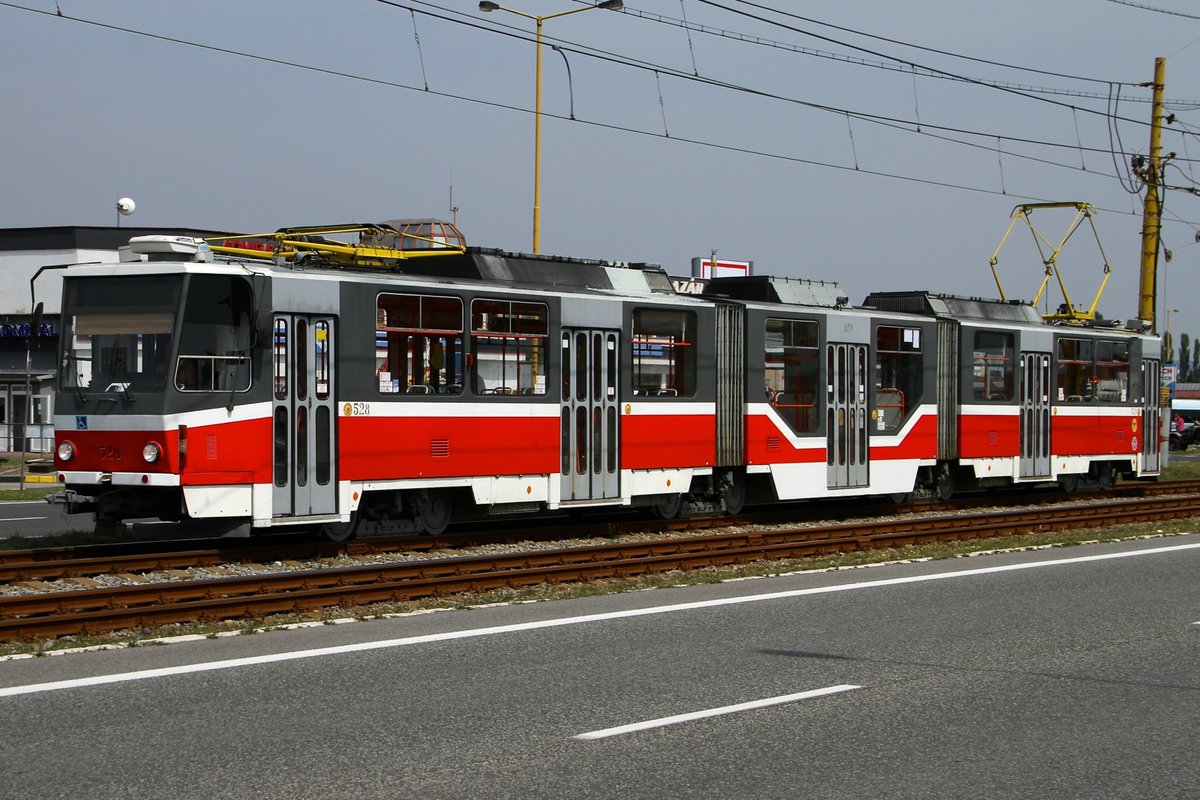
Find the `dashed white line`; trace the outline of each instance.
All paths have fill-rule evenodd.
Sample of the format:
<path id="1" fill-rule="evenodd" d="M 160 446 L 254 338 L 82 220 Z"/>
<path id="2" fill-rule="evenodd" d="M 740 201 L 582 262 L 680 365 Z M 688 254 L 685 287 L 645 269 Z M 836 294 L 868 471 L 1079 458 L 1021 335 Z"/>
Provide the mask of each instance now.
<path id="1" fill-rule="evenodd" d="M 211 671 L 420 644 L 473 638 L 573 625 L 775 600 L 960 578 L 1162 554 L 1200 548 L 1200 543 L 1153 548 L 971 569 L 964 570 L 751 595 L 528 622 L 304 650 L 138 671 L 0 688 L 0 697 L 29 694 Z"/>
<path id="2" fill-rule="evenodd" d="M 717 716 L 736 713 L 854 690 L 862 687 L 855 685 L 843 684 L 823 688 L 758 700 L 655 719 L 579 734 L 572 738 L 583 740 L 595 740 L 654 728 L 667 726 Z"/>

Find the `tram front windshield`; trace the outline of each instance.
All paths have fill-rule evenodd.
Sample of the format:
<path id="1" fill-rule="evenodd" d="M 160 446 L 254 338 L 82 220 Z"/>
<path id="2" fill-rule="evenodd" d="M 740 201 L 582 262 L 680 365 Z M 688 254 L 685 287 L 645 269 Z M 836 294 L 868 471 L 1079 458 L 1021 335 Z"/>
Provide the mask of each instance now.
<path id="1" fill-rule="evenodd" d="M 63 390 L 85 393 L 119 393 L 160 392 L 170 385 L 181 391 L 243 391 L 249 387 L 250 289 L 244 280 L 226 276 L 192 275 L 185 285 L 184 275 L 67 278 L 63 309 L 59 377 Z"/>

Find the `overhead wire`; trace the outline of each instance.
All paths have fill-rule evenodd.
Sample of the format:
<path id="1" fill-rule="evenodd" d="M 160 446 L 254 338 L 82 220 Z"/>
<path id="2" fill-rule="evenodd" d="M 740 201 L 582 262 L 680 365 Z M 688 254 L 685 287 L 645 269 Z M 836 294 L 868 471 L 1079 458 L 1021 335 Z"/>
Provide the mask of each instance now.
<path id="1" fill-rule="evenodd" d="M 939 69 L 933 67 L 838 40 L 782 22 L 731 7 L 715 0 L 695 0 L 700 3 L 765 24 L 779 27 L 796 33 L 864 52 L 879 58 L 886 58 L 908 66 L 913 66 L 936 73 L 952 76 L 967 83 L 978 85 L 1045 103 L 1067 108 L 1072 108 L 1071 104 L 1002 86 L 991 86 L 982 80 Z M 730 0 L 775 12 L 775 10 L 747 0 Z M 1105 116 L 1105 112 L 1084 108 L 1083 111 L 1100 116 Z M 1124 120 L 1133 124 L 1149 125 L 1143 121 L 1132 119 Z M 776 12 L 788 16 L 788 12 Z"/>
<path id="2" fill-rule="evenodd" d="M 981 78 L 967 78 L 899 63 L 892 63 L 789 43 L 707 25 L 690 23 L 686 20 L 626 6 L 623 14 L 657 23 L 685 29 L 689 34 L 693 32 L 749 45 L 775 49 L 821 59 L 887 71 L 900 72 L 914 71 L 919 77 L 965 82 L 996 88 L 1007 88 L 1027 92 L 1096 100 L 1106 100 L 1105 93 L 1017 83 Z M 876 36 L 863 32 L 859 35 L 895 42 L 900 45 L 972 61 L 1006 67 L 1011 69 L 1092 82 L 1109 83 L 1105 80 L 1070 75 L 986 60 Z M 1200 101 L 1168 99 L 1164 103 L 1172 108 L 1200 107 Z M 1150 103 L 1150 98 L 1129 98 L 1129 102 Z M 814 24 L 829 25 L 815 20 Z"/>
<path id="3" fill-rule="evenodd" d="M 62 19 L 114 31 L 223 54 L 351 80 L 361 81 L 403 90 L 414 91 L 499 109 L 529 113 L 528 109 L 519 106 L 377 78 L 232 49 L 73 16 L 44 11 L 0 0 L 0 6 Z M 839 170 L 849 170 L 886 178 L 961 190 L 1037 200 L 1044 198 L 1021 195 L 1010 195 L 1003 191 L 878 170 L 862 169 L 859 164 L 850 166 L 691 138 L 656 133 L 621 125 L 590 120 L 572 120 L 591 126 L 638 135 L 665 138 L 698 146 Z M 708 79 L 699 79 L 712 86 L 738 89 L 754 95 L 791 102 L 829 112 L 887 125 L 911 125 L 911 122 L 811 103 Z M 474 21 L 451 18 L 422 9 L 414 9 L 418 13 L 491 33 L 504 33 L 515 38 L 529 40 L 527 34 L 505 33 Z M 1078 144 L 1071 145 L 948 128 L 941 129 L 966 135 L 985 136 L 1041 146 L 1078 148 Z M 579 48 L 571 52 L 645 69 L 654 69 L 613 54 L 596 55 L 593 48 Z M 1085 171 L 1075 166 L 1010 152 L 1010 155 L 1078 171 Z M 391 0 L 375 0 L 383 4 L 414 12 L 413 7 Z M 669 73 L 684 80 L 697 78 L 671 69 Z M 979 147 L 974 143 L 936 136 L 961 145 Z M 417 4 L 430 7 L 434 4 L 413 0 Z M 543 112 L 543 116 L 561 117 Z"/>

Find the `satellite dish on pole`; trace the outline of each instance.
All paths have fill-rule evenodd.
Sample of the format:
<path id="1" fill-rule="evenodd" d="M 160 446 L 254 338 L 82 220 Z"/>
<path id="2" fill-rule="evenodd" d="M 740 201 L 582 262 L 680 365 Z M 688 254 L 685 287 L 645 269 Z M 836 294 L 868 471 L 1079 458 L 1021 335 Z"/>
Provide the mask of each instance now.
<path id="1" fill-rule="evenodd" d="M 132 215 L 137 207 L 134 200 L 128 197 L 121 197 L 116 203 L 116 209 L 118 213 L 117 222 L 117 228 L 120 224 L 120 217 Z"/>

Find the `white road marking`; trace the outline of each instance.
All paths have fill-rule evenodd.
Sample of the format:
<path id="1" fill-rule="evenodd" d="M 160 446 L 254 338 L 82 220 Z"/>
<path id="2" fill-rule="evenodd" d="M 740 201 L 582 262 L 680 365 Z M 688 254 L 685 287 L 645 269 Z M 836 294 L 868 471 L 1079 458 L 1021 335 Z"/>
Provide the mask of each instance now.
<path id="1" fill-rule="evenodd" d="M 962 570 L 958 571 L 785 591 L 562 618 L 328 647 L 130 672 L 0 688 L 0 697 L 21 695 L 203 672 L 436 642 L 475 638 L 573 625 L 775 600 L 960 578 L 1103 561 L 1200 549 L 1200 542 L 1139 550 Z"/>
<path id="2" fill-rule="evenodd" d="M 853 690 L 861 687 L 855 685 L 843 684 L 808 691 L 682 714 L 579 734 L 572 738 L 583 740 L 592 740 L 604 738 L 711 717 L 735 713 Z"/>
<path id="3" fill-rule="evenodd" d="M 0 523 L 6 522 L 29 521 L 45 520 L 49 517 L 42 516 L 37 516 L 35 517 L 20 517 L 0 519 Z"/>

